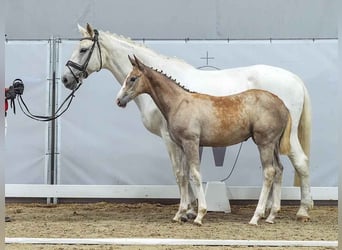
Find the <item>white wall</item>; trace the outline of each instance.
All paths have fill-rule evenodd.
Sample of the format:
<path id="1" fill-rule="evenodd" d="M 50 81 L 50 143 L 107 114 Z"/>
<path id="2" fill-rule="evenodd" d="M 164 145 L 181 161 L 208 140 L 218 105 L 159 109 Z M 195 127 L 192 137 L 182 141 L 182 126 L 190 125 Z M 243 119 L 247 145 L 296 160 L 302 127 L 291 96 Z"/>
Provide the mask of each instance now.
<path id="1" fill-rule="evenodd" d="M 6 33 L 10 39 L 24 39 L 49 38 L 53 35 L 66 38 L 78 38 L 77 23 L 84 25 L 88 22 L 98 29 L 111 31 L 134 38 L 159 39 L 220 39 L 295 38 L 337 38 L 337 0 L 189 0 L 185 1 L 179 0 L 168 1 L 150 0 L 124 0 L 120 1 L 104 0 L 99 1 L 89 0 L 28 0 L 6 0 Z"/>

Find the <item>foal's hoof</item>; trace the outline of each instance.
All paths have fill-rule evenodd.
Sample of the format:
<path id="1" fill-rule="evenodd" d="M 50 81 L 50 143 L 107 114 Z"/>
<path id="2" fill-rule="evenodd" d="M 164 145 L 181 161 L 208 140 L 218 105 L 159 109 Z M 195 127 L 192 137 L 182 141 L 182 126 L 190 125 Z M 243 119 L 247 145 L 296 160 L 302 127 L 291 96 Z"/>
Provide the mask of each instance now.
<path id="1" fill-rule="evenodd" d="M 274 220 L 268 219 L 266 219 L 265 222 L 269 224 L 274 224 Z"/>
<path id="2" fill-rule="evenodd" d="M 253 216 L 251 220 L 249 221 L 249 225 L 258 226 L 258 222 L 261 216 L 260 217 L 256 216 Z"/>
<path id="3" fill-rule="evenodd" d="M 194 220 L 194 224 L 198 226 L 202 226 L 202 222 L 198 220 Z"/>
<path id="4" fill-rule="evenodd" d="M 258 223 L 251 222 L 247 223 L 252 226 L 258 226 Z"/>

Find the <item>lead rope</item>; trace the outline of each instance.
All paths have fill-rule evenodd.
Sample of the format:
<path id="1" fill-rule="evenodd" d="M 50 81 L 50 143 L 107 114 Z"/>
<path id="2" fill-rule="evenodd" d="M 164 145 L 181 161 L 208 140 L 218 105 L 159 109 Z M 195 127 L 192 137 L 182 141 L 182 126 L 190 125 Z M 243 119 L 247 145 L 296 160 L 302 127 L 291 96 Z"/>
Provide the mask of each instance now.
<path id="1" fill-rule="evenodd" d="M 22 95 L 19 95 L 18 99 L 18 103 L 20 108 L 25 115 L 30 118 L 37 121 L 44 121 L 42 122 L 50 121 L 54 120 L 61 116 L 61 115 L 67 111 L 72 101 L 75 96 L 74 93 L 78 90 L 82 83 L 80 83 L 66 98 L 61 105 L 53 115 L 49 116 L 35 115 L 31 113 L 23 98 L 22 99 Z M 62 107 L 66 104 L 67 105 L 64 110 L 61 111 Z"/>
<path id="2" fill-rule="evenodd" d="M 100 71 L 102 68 L 102 54 L 100 44 L 98 38 L 99 34 L 98 30 L 94 29 L 94 37 L 88 37 L 80 39 L 82 40 L 92 40 L 93 44 L 91 48 L 87 58 L 85 62 L 81 65 L 72 61 L 67 61 L 66 65 L 72 74 L 78 84 L 78 85 L 69 95 L 63 102 L 61 105 L 53 115 L 49 116 L 35 115 L 31 113 L 28 107 L 23 99 L 21 94 L 18 94 L 18 103 L 23 113 L 30 118 L 39 121 L 45 121 L 43 122 L 54 120 L 61 116 L 65 112 L 66 112 L 75 96 L 74 93 L 78 90 L 82 83 L 82 81 L 76 75 L 73 71 L 72 68 L 79 70 L 83 75 L 85 79 L 88 75 L 86 69 L 93 52 L 96 45 L 98 46 L 100 61 L 100 68 L 96 71 Z M 62 112 L 61 109 L 67 102 L 67 106 Z M 14 108 L 15 113 L 15 105 Z M 14 100 L 13 103 L 14 106 Z M 12 106 L 12 101 L 11 104 Z"/>

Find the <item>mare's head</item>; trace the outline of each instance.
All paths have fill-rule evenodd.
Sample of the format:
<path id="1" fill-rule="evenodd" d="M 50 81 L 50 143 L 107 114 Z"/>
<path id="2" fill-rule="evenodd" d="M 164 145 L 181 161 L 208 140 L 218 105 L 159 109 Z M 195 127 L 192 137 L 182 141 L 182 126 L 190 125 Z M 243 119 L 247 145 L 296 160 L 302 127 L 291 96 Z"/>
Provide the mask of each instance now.
<path id="1" fill-rule="evenodd" d="M 119 107 L 126 107 L 127 103 L 129 102 L 137 96 L 142 93 L 145 93 L 146 87 L 144 86 L 146 86 L 145 82 L 147 81 L 146 74 L 147 67 L 138 59 L 134 56 L 133 60 L 129 55 L 128 57 L 133 67 L 132 71 L 128 74 L 119 92 L 118 93 L 116 102 Z"/>
<path id="2" fill-rule="evenodd" d="M 99 34 L 97 30 L 92 28 L 88 23 L 86 29 L 78 25 L 79 30 L 83 37 L 72 53 L 70 60 L 66 64 L 65 71 L 61 78 L 63 83 L 67 89 L 75 89 L 78 83 L 79 83 L 89 75 L 95 71 L 99 71 L 102 67 L 102 58 L 101 49 L 99 41 Z"/>

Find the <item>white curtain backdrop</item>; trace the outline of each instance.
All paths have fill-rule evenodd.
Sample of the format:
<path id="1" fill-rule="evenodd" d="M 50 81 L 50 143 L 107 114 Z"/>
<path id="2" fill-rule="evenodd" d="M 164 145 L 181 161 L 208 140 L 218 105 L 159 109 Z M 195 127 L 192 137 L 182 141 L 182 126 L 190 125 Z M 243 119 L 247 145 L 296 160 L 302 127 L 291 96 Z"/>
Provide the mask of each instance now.
<path id="1" fill-rule="evenodd" d="M 115 98 L 120 86 L 110 72 L 103 70 L 91 75 L 80 88 L 70 108 L 58 121 L 58 184 L 147 184 L 175 184 L 170 162 L 164 145 L 161 139 L 147 131 L 143 126 L 138 109 L 132 101 L 125 110 L 116 107 Z M 196 67 L 213 66 L 221 69 L 256 64 L 267 64 L 288 69 L 302 78 L 310 94 L 312 103 L 313 127 L 311 154 L 311 186 L 324 186 L 333 187 L 338 185 L 338 159 L 336 152 L 338 127 L 335 119 L 341 119 L 336 108 L 338 79 L 337 68 L 337 40 L 245 41 L 158 41 L 144 41 L 147 46 L 161 53 L 171 56 L 178 56 Z M 45 164 L 47 148 L 47 125 L 29 120 L 18 111 L 16 116 L 10 114 L 7 138 L 7 154 L 6 183 L 45 183 Z M 26 87 L 24 96 L 34 111 L 41 113 L 47 109 L 48 84 L 46 80 L 48 67 L 47 45 L 34 42 L 13 42 L 6 45 L 6 85 L 15 78 L 22 77 Z M 226 182 L 227 186 L 259 186 L 262 181 L 259 157 L 255 145 L 249 141 L 243 145 L 240 155 L 232 175 Z M 231 170 L 237 155 L 239 144 L 226 149 L 223 166 L 215 166 L 214 156 L 211 148 L 204 148 L 202 158 L 202 171 L 204 181 L 223 180 Z M 64 69 L 64 65 L 71 55 L 77 41 L 62 40 L 59 53 L 59 76 Z M 287 158 L 281 157 L 285 166 L 283 186 L 292 186 L 294 171 Z M 60 102 L 70 93 L 60 82 L 58 88 Z"/>
<path id="2" fill-rule="evenodd" d="M 5 178 L 6 184 L 42 184 L 46 183 L 48 142 L 48 123 L 41 123 L 28 118 L 22 113 L 16 101 L 16 116 L 9 107 L 7 118 L 7 131 L 5 147 L 6 155 Z M 47 41 L 10 41 L 5 44 L 6 62 L 6 79 L 5 86 L 7 87 L 11 85 L 14 79 L 19 78 L 24 81 L 25 87 L 23 96 L 30 108 L 32 112 L 42 115 L 47 115 L 49 94 L 48 95 L 49 83 L 48 79 L 49 75 L 49 45 Z"/>

